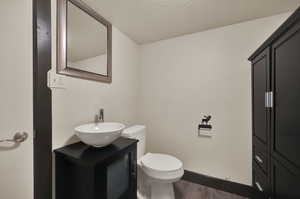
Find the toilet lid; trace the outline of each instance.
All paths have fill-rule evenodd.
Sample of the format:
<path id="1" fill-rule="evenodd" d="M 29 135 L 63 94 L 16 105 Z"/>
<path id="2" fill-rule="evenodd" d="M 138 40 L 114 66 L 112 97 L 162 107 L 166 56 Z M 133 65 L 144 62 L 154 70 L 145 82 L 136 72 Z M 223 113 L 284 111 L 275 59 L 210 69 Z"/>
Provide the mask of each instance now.
<path id="1" fill-rule="evenodd" d="M 176 158 L 172 156 L 164 154 L 152 153 L 147 153 L 146 155 L 142 157 L 141 162 L 142 166 L 143 166 L 149 169 L 159 171 L 175 171 L 181 169 L 183 166 L 182 162 Z"/>

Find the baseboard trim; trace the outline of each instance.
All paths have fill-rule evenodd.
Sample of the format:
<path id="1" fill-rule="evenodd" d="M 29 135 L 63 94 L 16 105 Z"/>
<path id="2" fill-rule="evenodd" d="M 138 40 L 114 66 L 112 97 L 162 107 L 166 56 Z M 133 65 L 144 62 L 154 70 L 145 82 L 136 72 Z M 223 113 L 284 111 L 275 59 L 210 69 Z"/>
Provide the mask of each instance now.
<path id="1" fill-rule="evenodd" d="M 239 195 L 245 197 L 255 199 L 265 199 L 265 196 L 260 193 L 257 191 L 251 186 L 246 185 L 217 178 L 201 174 L 196 173 L 191 171 L 185 170 L 185 171 L 184 175 L 182 179 L 189 182 L 206 186 L 220 190 L 231 193 Z"/>

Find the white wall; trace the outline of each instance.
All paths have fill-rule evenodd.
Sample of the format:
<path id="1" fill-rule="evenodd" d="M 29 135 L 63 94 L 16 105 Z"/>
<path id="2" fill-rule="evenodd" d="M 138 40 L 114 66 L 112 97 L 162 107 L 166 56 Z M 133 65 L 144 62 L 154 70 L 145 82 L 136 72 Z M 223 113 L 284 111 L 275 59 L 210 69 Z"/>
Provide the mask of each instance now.
<path id="1" fill-rule="evenodd" d="M 113 82 L 109 84 L 69 77 L 64 77 L 65 89 L 52 89 L 52 98 L 53 102 L 52 106 L 53 128 L 53 149 L 76 141 L 73 130 L 75 126 L 93 121 L 100 108 L 105 108 L 105 120 L 110 121 L 118 121 L 130 125 L 136 123 L 137 117 L 138 72 L 140 53 L 140 47 L 117 29 L 113 27 L 112 36 L 113 40 L 112 41 L 112 75 Z M 53 71 L 55 71 L 56 63 L 56 10 L 56 1 L 52 1 L 52 24 L 53 46 L 52 56 L 53 54 L 52 65 Z"/>
<path id="2" fill-rule="evenodd" d="M 251 132 L 251 106 L 250 63 L 246 60 L 255 49 L 287 18 L 289 14 L 275 16 L 247 22 L 198 33 L 175 38 L 142 46 L 141 57 L 141 70 L 139 108 L 140 123 L 146 124 L 148 128 L 147 141 L 147 150 L 153 152 L 161 152 L 175 155 L 184 162 L 185 169 L 220 178 L 229 178 L 233 181 L 251 185 L 251 147 L 252 143 Z M 204 114 L 212 114 L 213 138 L 197 137 L 197 126 Z"/>

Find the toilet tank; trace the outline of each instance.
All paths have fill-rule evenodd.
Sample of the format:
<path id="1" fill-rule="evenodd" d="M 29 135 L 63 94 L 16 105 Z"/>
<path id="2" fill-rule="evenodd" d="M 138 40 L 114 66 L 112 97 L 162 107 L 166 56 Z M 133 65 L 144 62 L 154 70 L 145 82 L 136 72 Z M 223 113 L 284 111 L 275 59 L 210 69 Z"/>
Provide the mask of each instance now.
<path id="1" fill-rule="evenodd" d="M 132 126 L 123 130 L 122 136 L 128 138 L 136 139 L 139 141 L 137 145 L 137 159 L 139 159 L 145 154 L 146 144 L 146 127 L 142 125 L 136 125 Z"/>

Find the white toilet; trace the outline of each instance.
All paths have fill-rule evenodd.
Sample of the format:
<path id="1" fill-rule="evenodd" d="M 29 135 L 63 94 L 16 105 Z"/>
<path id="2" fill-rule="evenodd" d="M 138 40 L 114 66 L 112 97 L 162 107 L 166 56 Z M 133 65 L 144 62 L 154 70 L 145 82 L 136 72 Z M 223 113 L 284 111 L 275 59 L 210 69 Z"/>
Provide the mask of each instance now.
<path id="1" fill-rule="evenodd" d="M 150 153 L 145 154 L 146 134 L 146 126 L 137 125 L 128 128 L 124 130 L 122 136 L 125 137 L 139 140 L 137 148 L 138 168 L 138 199 L 173 199 L 175 198 L 174 194 L 173 183 L 177 181 L 182 177 L 184 173 L 183 164 L 181 161 L 174 157 L 166 154 Z"/>

